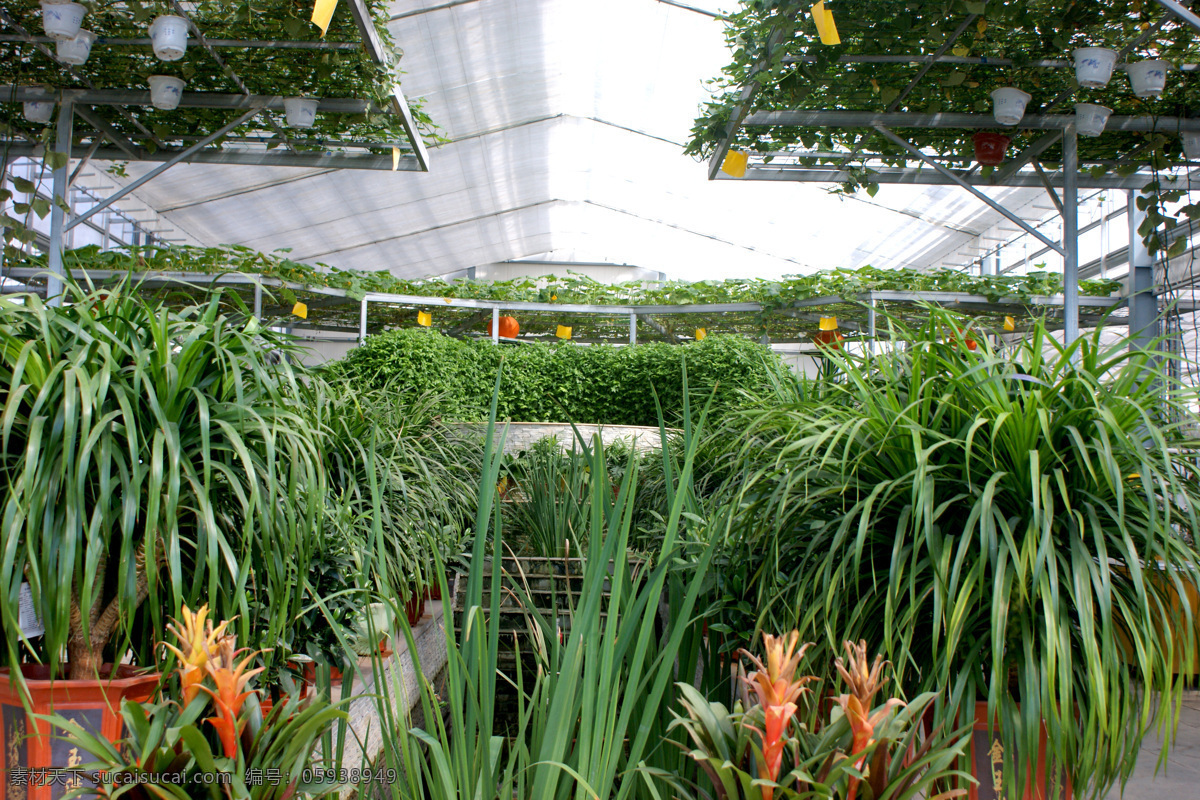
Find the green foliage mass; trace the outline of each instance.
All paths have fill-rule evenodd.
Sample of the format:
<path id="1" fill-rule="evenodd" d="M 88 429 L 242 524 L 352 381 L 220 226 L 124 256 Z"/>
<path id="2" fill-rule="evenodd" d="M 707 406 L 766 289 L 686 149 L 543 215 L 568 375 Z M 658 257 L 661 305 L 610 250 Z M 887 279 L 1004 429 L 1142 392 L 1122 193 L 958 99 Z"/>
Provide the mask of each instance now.
<path id="1" fill-rule="evenodd" d="M 967 293 L 996 298 L 1062 294 L 1062 274 L 1036 271 L 1027 275 L 975 276 L 953 269 L 926 271 L 867 267 L 824 270 L 806 275 L 786 275 L 780 279 L 732 278 L 724 280 L 604 283 L 580 274 L 517 279 L 507 281 L 426 279 L 404 280 L 385 270 L 371 272 L 303 263 L 288 258 L 284 249 L 267 254 L 242 246 L 191 247 L 187 246 L 133 248 L 128 251 L 101 251 L 94 245 L 67 252 L 65 265 L 72 270 L 97 270 L 190 272 L 213 275 L 230 272 L 260 275 L 305 287 L 324 287 L 344 290 L 352 299 L 361 299 L 368 292 L 439 298 L 474 299 L 505 302 L 533 302 L 611 305 L 678 305 L 758 302 L 767 310 L 787 307 L 796 301 L 819 297 L 852 295 L 872 290 Z M 1107 297 L 1122 286 L 1117 280 L 1081 280 L 1080 294 Z M 10 265 L 45 269 L 45 257 L 19 255 Z"/>
<path id="2" fill-rule="evenodd" d="M 742 390 L 763 390 L 786 369 L 770 349 L 742 337 L 714 335 L 685 347 L 656 343 L 622 347 L 535 343 L 511 347 L 497 347 L 488 340 L 460 341 L 426 329 L 402 329 L 374 336 L 330 368 L 365 387 L 386 387 L 399 392 L 433 392 L 442 396 L 445 415 L 464 420 L 484 419 L 496 374 L 503 360 L 506 377 L 499 398 L 499 417 L 516 421 L 574 421 L 591 423 L 657 425 L 655 392 L 669 421 L 678 420 L 683 408 L 683 365 L 686 358 L 690 391 L 706 398 L 715 389 L 714 414 L 738 406 Z"/>

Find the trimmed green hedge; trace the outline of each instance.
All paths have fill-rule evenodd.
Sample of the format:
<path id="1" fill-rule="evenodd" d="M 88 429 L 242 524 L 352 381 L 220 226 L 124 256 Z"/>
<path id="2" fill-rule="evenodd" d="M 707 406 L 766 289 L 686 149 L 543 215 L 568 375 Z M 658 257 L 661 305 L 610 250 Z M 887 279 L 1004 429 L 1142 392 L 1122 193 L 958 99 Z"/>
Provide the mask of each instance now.
<path id="1" fill-rule="evenodd" d="M 714 410 L 717 415 L 741 403 L 740 389 L 758 393 L 770 386 L 773 376 L 783 375 L 787 369 L 769 348 L 742 337 L 714 335 L 687 345 L 652 343 L 629 347 L 583 346 L 568 342 L 495 346 L 488 340 L 459 341 L 429 329 L 401 329 L 374 336 L 330 368 L 365 386 L 388 387 L 397 391 L 434 392 L 444 395 L 444 414 L 455 419 L 470 421 L 485 419 L 501 358 L 505 364 L 505 378 L 499 402 L 499 417 L 516 421 L 568 421 L 611 424 L 656 425 L 658 420 L 654 394 L 656 390 L 668 422 L 679 419 L 683 406 L 682 377 L 685 358 L 694 402 L 702 404 L 716 387 Z"/>

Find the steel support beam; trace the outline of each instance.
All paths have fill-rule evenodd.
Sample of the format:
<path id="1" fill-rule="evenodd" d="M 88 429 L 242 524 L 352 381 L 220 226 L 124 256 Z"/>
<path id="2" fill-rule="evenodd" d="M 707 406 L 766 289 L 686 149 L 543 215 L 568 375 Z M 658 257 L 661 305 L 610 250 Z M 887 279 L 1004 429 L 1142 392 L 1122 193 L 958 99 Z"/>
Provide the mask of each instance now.
<path id="1" fill-rule="evenodd" d="M 637 345 L 637 314 L 630 314 L 629 323 L 629 345 Z"/>
<path id="2" fill-rule="evenodd" d="M 994 129 L 998 125 L 991 114 L 880 112 L 825 110 L 798 110 L 794 111 L 761 111 L 748 115 L 743 122 L 747 126 L 809 127 L 873 127 L 877 125 L 899 128 L 927 128 Z M 1200 132 L 1200 118 L 1136 116 L 1111 116 L 1106 125 L 1105 132 L 1145 132 L 1156 131 L 1174 133 L 1181 131 Z M 1026 115 L 1013 129 L 1038 130 L 1063 130 L 1074 122 L 1074 115 Z"/>
<path id="3" fill-rule="evenodd" d="M 191 147 L 176 154 L 146 174 L 126 185 L 82 214 L 75 217 L 67 224 L 66 229 L 70 229 L 127 195 L 183 160 L 190 154 L 199 150 L 215 141 L 229 131 L 247 122 L 260 113 L 261 109 L 252 109 L 221 128 L 205 137 Z"/>
<path id="4" fill-rule="evenodd" d="M 500 310 L 499 306 L 492 306 L 491 338 L 494 345 L 499 343 L 499 328 Z"/>
<path id="5" fill-rule="evenodd" d="M 349 0 L 350 9 L 363 40 L 363 45 L 369 57 L 377 64 L 390 70 L 392 65 L 390 53 L 386 51 L 376 29 L 371 13 L 364 0 Z M 400 117 L 402 125 L 411 142 L 420 171 L 428 171 L 428 153 L 408 104 L 398 84 L 393 89 L 390 101 L 392 111 Z"/>
<path id="6" fill-rule="evenodd" d="M 1200 17 L 1186 8 L 1175 0 L 1154 0 L 1162 7 L 1200 32 Z"/>
<path id="7" fill-rule="evenodd" d="M 1003 184 L 1009 179 L 1015 176 L 1027 164 L 1055 144 L 1062 136 L 1061 132 L 1052 132 L 1044 135 L 1020 153 L 1000 171 L 994 174 L 993 178 L 997 184 Z"/>
<path id="8" fill-rule="evenodd" d="M 255 108 L 277 111 L 284 111 L 284 98 L 280 96 L 264 95 L 246 95 L 235 93 L 198 92 L 188 91 L 183 94 L 179 104 L 180 108 L 208 108 L 245 110 Z M 76 98 L 77 103 L 89 105 L 130 106 L 152 106 L 149 91 L 94 89 L 80 90 Z M 319 113 L 356 115 L 382 111 L 381 107 L 369 101 L 353 98 L 322 98 L 318 106 Z M 27 100 L 39 100 L 57 102 L 57 93 L 42 87 L 0 85 L 0 94 L 6 101 L 21 102 Z"/>
<path id="9" fill-rule="evenodd" d="M 359 336 L 358 340 L 360 345 L 365 342 L 367 335 L 368 305 L 368 300 L 364 297 L 360 302 Z"/>
<path id="10" fill-rule="evenodd" d="M 781 181 L 820 183 L 844 183 L 854 177 L 848 171 L 838 168 L 800 168 L 773 165 L 751 166 L 743 178 L 735 178 L 721 173 L 716 180 Z M 930 170 L 909 168 L 881 168 L 871 170 L 871 181 L 881 184 L 947 185 L 956 182 Z M 1097 177 L 1084 172 L 1078 179 L 1078 188 L 1111 189 L 1139 189 L 1154 178 L 1148 173 L 1138 173 L 1126 177 L 1110 174 Z M 1002 185 L 976 175 L 957 175 L 961 179 L 972 186 L 997 188 L 1008 187 L 1044 188 L 1043 180 L 1034 173 L 1023 173 L 1010 179 Z M 1176 180 L 1163 175 L 1164 187 L 1187 189 L 1186 179 Z M 1060 174 L 1049 174 L 1051 186 L 1061 187 L 1063 181 Z"/>
<path id="11" fill-rule="evenodd" d="M 208 44 L 217 48 L 288 49 L 353 52 L 360 50 L 360 45 L 355 42 L 280 40 L 209 39 Z M 151 38 L 124 38 L 99 36 L 94 44 L 111 46 L 151 47 L 153 42 Z M 0 34 L 0 43 L 19 42 L 30 42 L 52 45 L 57 41 L 47 36 L 25 36 L 9 34 Z"/>
<path id="12" fill-rule="evenodd" d="M 1064 256 L 1064 343 L 1069 345 L 1079 337 L 1078 213 L 1078 136 L 1073 122 L 1064 130 L 1063 147 L 1064 160 L 1063 167 L 1063 239 L 1061 251 Z"/>
<path id="13" fill-rule="evenodd" d="M 254 287 L 253 304 L 254 302 L 253 311 L 255 318 L 260 319 L 261 320 L 263 312 L 263 288 L 261 282 L 255 282 Z"/>
<path id="14" fill-rule="evenodd" d="M 181 162 L 257 166 L 278 166 L 317 169 L 352 169 L 392 171 L 392 156 L 360 154 L 291 152 L 227 149 L 191 152 Z M 127 161 L 131 160 L 120 151 L 112 148 L 102 148 L 93 155 L 94 160 L 107 161 Z M 162 162 L 172 159 L 183 151 L 175 149 L 167 149 L 145 154 L 141 160 L 147 162 Z M 38 151 L 33 145 L 14 145 L 7 148 L 12 156 L 37 157 Z M 398 169 L 402 171 L 419 171 L 419 166 L 414 158 L 410 156 L 401 158 Z"/>
<path id="15" fill-rule="evenodd" d="M 48 254 L 47 303 L 52 306 L 61 306 L 65 274 L 63 260 L 65 227 L 64 222 L 65 213 L 62 206 L 66 203 L 68 187 L 68 170 L 71 151 L 74 114 L 73 99 L 65 93 L 58 111 L 55 152 L 68 156 L 64 163 L 52 171 L 52 200 L 49 250 Z"/>
<path id="16" fill-rule="evenodd" d="M 1129 279 L 1128 298 L 1130 311 L 1129 335 L 1139 348 L 1148 348 L 1158 335 L 1158 313 L 1157 302 L 1154 292 L 1154 262 L 1138 229 L 1146 218 L 1145 210 L 1137 208 L 1136 193 L 1131 190 L 1128 194 L 1129 209 L 1128 228 Z"/>
<path id="17" fill-rule="evenodd" d="M 881 134 L 931 166 L 938 172 L 953 183 L 961 187 L 1044 243 L 1062 252 L 1059 246 L 1016 214 L 988 196 L 942 165 L 928 158 L 917 148 L 882 125 L 875 125 L 875 129 Z M 1073 124 L 1068 130 L 1073 134 Z"/>
<path id="18" fill-rule="evenodd" d="M 130 158 L 139 161 L 144 151 L 117 130 L 109 123 L 89 108 L 82 106 L 76 106 L 75 113 L 105 138 L 110 141 Z"/>

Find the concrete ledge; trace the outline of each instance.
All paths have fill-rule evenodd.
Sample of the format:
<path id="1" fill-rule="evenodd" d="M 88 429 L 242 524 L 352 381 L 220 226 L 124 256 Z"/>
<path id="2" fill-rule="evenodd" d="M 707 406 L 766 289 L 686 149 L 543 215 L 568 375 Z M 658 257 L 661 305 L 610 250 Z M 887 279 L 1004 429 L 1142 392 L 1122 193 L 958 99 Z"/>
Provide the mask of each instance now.
<path id="1" fill-rule="evenodd" d="M 401 634 L 393 639 L 394 653 L 379 665 L 382 674 L 376 675 L 376 662 L 369 658 L 358 660 L 358 673 L 349 689 L 351 701 L 347 710 L 352 734 L 347 735 L 342 763 L 349 769 L 364 763 L 374 763 L 383 748 L 382 722 L 378 707 L 385 692 L 390 701 L 394 718 L 400 720 L 408 719 L 409 714 L 420 702 L 420 685 L 412 654 Z M 424 677 L 432 683 L 446 665 L 446 643 L 442 601 L 427 601 L 425 614 L 412 630 L 417 657 Z M 343 788 L 339 796 L 346 798 L 358 793 L 364 786 L 352 785 Z M 346 683 L 343 688 L 334 692 L 334 700 L 343 699 Z M 380 677 L 384 685 L 378 688 Z"/>
<path id="2" fill-rule="evenodd" d="M 569 449 L 575 440 L 575 429 L 568 423 L 514 422 L 497 423 L 493 442 L 499 443 L 501 436 L 505 438 L 504 453 L 513 454 L 530 448 L 539 441 L 553 436 L 557 438 L 563 449 Z M 657 451 L 661 446 L 660 428 L 644 426 L 580 424 L 576 428 L 589 443 L 597 432 L 606 448 L 619 440 L 628 441 L 638 452 Z M 474 431 L 482 438 L 486 431 L 486 423 L 455 423 L 460 430 Z"/>

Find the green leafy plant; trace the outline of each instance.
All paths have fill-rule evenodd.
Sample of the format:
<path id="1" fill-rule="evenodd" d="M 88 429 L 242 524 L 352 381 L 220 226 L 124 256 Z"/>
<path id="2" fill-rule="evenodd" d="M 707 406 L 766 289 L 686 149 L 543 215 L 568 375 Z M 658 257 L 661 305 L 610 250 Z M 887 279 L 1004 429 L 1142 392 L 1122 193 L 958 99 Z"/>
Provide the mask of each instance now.
<path id="1" fill-rule="evenodd" d="M 441 395 L 441 410 L 448 416 L 469 420 L 481 418 L 486 408 L 489 379 L 503 361 L 507 379 L 498 402 L 499 416 L 516 421 L 572 421 L 583 423 L 654 425 L 658 418 L 656 394 L 668 422 L 677 425 L 683 410 L 683 362 L 686 357 L 693 395 L 704 396 L 715 392 L 713 415 L 718 416 L 742 403 L 741 389 L 766 388 L 769 374 L 785 370 L 778 357 L 760 344 L 735 336 L 712 336 L 683 348 L 657 343 L 622 348 L 535 343 L 517 348 L 497 348 L 488 341 L 461 342 L 426 329 L 404 329 L 370 337 L 333 369 L 358 387 L 389 387 L 406 392 L 431 392 Z"/>
<path id="2" fill-rule="evenodd" d="M 300 590 L 320 529 L 325 480 L 320 464 L 320 438 L 300 406 L 297 375 L 282 357 L 293 350 L 290 340 L 222 312 L 220 292 L 203 305 L 174 312 L 141 299 L 130 285 L 92 293 L 68 284 L 66 305 L 54 309 L 32 295 L 0 299 L 0 442 L 0 499 L 5 519 L 1 534 L 6 558 L 0 602 L 6 662 L 13 667 L 28 658 L 50 663 L 57 674 L 78 679 L 93 678 L 104 661 L 119 662 L 131 646 L 148 660 L 151 643 L 162 639 L 164 616 L 204 597 L 226 617 L 243 614 L 238 624 L 244 639 L 249 636 L 248 587 L 270 608 L 266 626 L 272 640 L 283 634 L 303 602 Z M 46 633 L 38 640 L 25 638 L 18 623 L 19 596 L 26 582 Z"/>
<path id="3" fill-rule="evenodd" d="M 965 715 L 976 698 L 986 701 L 1004 741 L 1006 780 L 1022 786 L 1027 778 L 1022 761 L 1038 752 L 1039 721 L 1045 725 L 1047 762 L 1067 769 L 1076 796 L 1102 796 L 1117 779 L 1128 778 L 1152 714 L 1171 731 L 1182 685 L 1173 672 L 1197 659 L 1196 623 L 1188 607 L 1171 613 L 1172 599 L 1197 586 L 1200 479 L 1179 448 L 1195 448 L 1186 437 L 1195 393 L 1171 380 L 1165 356 L 1102 340 L 1100 330 L 1064 348 L 1040 324 L 1008 353 L 1000 354 L 983 338 L 975 352 L 962 346 L 962 319 L 935 308 L 923 328 L 911 331 L 892 320 L 893 338 L 908 343 L 872 357 L 833 351 L 839 377 L 795 403 L 745 415 L 744 446 L 728 499 L 737 514 L 731 557 L 756 563 L 742 600 L 761 611 L 759 624 L 795 625 L 817 637 L 817 658 L 832 657 L 838 644 L 833 631 L 878 642 L 904 683 L 929 691 L 961 686 Z"/>
<path id="4" fill-rule="evenodd" d="M 541 668 L 528 677 L 519 669 L 513 677 L 518 695 L 515 727 L 506 731 L 507 741 L 496 728 L 503 519 L 495 505 L 501 460 L 499 449 L 489 443 L 486 450 L 477 523 L 462 606 L 461 639 L 447 630 L 446 710 L 450 721 L 444 724 L 431 686 L 422 693 L 423 726 L 393 740 L 386 756 L 407 776 L 405 784 L 393 786 L 393 797 L 566 798 L 579 795 L 610 798 L 653 797 L 658 776 L 688 769 L 675 748 L 664 747 L 677 672 L 694 674 L 702 641 L 694 615 L 712 551 L 683 545 L 695 535 L 688 530 L 690 450 L 680 473 L 671 472 L 671 512 L 663 540 L 651 567 L 633 571 L 628 564 L 628 547 L 637 461 L 631 461 L 614 496 L 600 480 L 591 482 L 588 496 L 590 529 L 580 595 L 571 609 L 572 624 L 560 641 L 556 620 L 529 614 Z M 599 449 L 586 452 L 593 474 L 605 470 L 603 453 Z M 492 442 L 500 385 L 498 376 L 492 401 L 487 442 Z M 665 597 L 671 608 L 670 623 L 659 621 L 659 604 Z M 516 590 L 526 609 L 535 607 Z M 651 773 L 636 770 L 643 763 Z"/>

